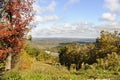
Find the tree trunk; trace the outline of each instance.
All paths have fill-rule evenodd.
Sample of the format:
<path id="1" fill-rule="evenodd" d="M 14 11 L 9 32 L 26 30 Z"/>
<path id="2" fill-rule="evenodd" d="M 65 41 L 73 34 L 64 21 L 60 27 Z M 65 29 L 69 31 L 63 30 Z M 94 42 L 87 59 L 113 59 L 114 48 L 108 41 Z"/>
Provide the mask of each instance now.
<path id="1" fill-rule="evenodd" d="M 7 58 L 6 61 L 5 67 L 5 71 L 7 71 L 11 69 L 12 58 L 12 54 L 10 53 Z"/>
<path id="2" fill-rule="evenodd" d="M 76 67 L 77 72 L 81 67 L 81 64 L 83 63 L 78 63 L 77 62 Z"/>

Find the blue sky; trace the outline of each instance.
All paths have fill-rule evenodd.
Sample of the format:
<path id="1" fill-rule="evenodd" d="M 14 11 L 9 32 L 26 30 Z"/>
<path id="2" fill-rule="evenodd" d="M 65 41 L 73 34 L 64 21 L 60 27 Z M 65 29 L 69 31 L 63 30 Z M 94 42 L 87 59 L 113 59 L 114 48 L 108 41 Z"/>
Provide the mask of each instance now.
<path id="1" fill-rule="evenodd" d="M 36 2 L 34 4 L 34 9 L 36 14 L 35 15 L 34 20 L 32 23 L 37 26 L 36 27 L 32 29 L 33 30 L 29 33 L 33 35 L 33 37 L 62 37 L 81 38 L 94 38 L 98 37 L 101 30 L 111 31 L 118 30 L 120 29 L 120 0 L 36 0 Z"/>

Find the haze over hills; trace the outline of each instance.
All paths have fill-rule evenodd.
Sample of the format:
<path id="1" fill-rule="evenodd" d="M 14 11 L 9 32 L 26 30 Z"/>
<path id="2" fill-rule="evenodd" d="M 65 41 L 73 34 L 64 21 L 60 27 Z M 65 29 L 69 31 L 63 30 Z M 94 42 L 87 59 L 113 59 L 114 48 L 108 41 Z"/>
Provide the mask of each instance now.
<path id="1" fill-rule="evenodd" d="M 66 42 L 70 42 L 68 41 L 72 42 L 74 41 L 87 42 L 95 42 L 96 39 L 94 38 L 69 38 L 61 37 L 59 38 L 53 37 L 51 38 L 33 38 L 33 41 L 37 41 L 35 40 L 42 41 L 55 41 Z"/>
<path id="2" fill-rule="evenodd" d="M 54 38 L 56 37 L 52 38 L 33 38 L 32 41 L 29 42 L 30 41 L 28 41 L 30 44 L 31 46 L 40 48 L 41 49 L 48 49 L 56 47 L 67 44 L 75 43 L 84 44 L 94 43 L 96 39 L 94 38 L 62 38 L 64 37 L 60 38 Z"/>

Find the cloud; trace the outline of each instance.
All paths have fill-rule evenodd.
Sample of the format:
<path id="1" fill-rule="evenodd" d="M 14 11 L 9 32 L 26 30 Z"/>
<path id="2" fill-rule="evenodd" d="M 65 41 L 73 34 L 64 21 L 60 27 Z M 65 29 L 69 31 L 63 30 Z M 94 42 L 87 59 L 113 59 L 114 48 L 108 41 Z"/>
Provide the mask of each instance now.
<path id="1" fill-rule="evenodd" d="M 55 15 L 50 15 L 52 16 L 44 16 L 44 20 L 46 21 L 50 21 L 59 20 L 59 17 Z"/>
<path id="2" fill-rule="evenodd" d="M 120 31 L 120 22 L 109 22 L 111 23 L 102 24 L 95 27 L 96 31 L 100 32 L 101 31 L 103 30 L 112 32 L 115 31 Z"/>
<path id="3" fill-rule="evenodd" d="M 33 7 L 36 12 L 36 14 L 42 14 L 48 12 L 54 12 L 55 11 L 56 3 L 55 1 L 51 1 L 53 2 L 49 2 L 51 3 L 45 7 L 43 7 L 36 3 L 33 5 Z"/>
<path id="4" fill-rule="evenodd" d="M 62 25 L 64 28 L 71 28 L 72 26 L 72 24 L 68 23 L 66 23 Z"/>
<path id="5" fill-rule="evenodd" d="M 56 4 L 56 3 L 57 2 L 53 1 L 46 7 L 46 11 L 54 12 Z"/>
<path id="6" fill-rule="evenodd" d="M 54 1 L 52 1 L 49 3 L 44 0 L 37 0 L 36 3 L 34 3 L 33 7 L 35 11 L 34 21 L 30 24 L 34 25 L 38 25 L 44 23 L 55 21 L 59 20 L 61 18 L 59 17 L 58 16 L 53 14 L 55 10 L 56 6 L 56 2 Z M 41 6 L 40 4 L 42 1 L 45 6 Z M 47 2 L 47 6 L 46 4 Z M 52 15 L 51 13 L 52 11 Z"/>
<path id="7" fill-rule="evenodd" d="M 36 4 L 33 5 L 34 10 L 36 13 L 37 14 L 41 14 L 45 12 L 45 9 L 42 7 Z"/>
<path id="8" fill-rule="evenodd" d="M 33 29 L 31 33 L 33 36 L 34 37 L 65 37 L 80 38 L 94 38 L 99 36 L 101 31 L 103 30 L 113 32 L 113 31 L 117 31 L 119 30 L 120 32 L 120 22 L 108 22 L 108 23 L 95 26 L 93 23 L 89 22 L 76 22 L 72 23 L 67 23 L 55 24 L 51 26 L 52 25 L 40 25 L 44 27 L 37 27 Z"/>
<path id="9" fill-rule="evenodd" d="M 95 28 L 94 30 L 93 25 L 89 24 L 86 24 L 86 22 L 84 23 L 85 22 L 79 23 L 79 24 L 78 26 L 78 22 L 74 22 L 76 23 L 65 23 L 53 25 L 50 27 L 46 27 L 42 28 L 38 27 L 33 30 L 35 31 L 32 31 L 33 37 L 76 37 L 76 38 L 80 37 L 78 38 L 83 37 L 87 37 L 85 38 L 90 37 L 95 37 L 96 36 L 95 32 Z"/>
<path id="10" fill-rule="evenodd" d="M 116 19 L 116 14 L 107 13 L 103 13 L 101 19 L 101 20 L 108 21 L 115 21 Z"/>
<path id="11" fill-rule="evenodd" d="M 34 18 L 34 22 L 39 23 L 45 23 L 58 20 L 60 19 L 58 16 L 54 15 L 50 15 L 42 16 L 36 15 Z"/>
<path id="12" fill-rule="evenodd" d="M 104 7 L 106 8 L 111 12 L 107 13 L 103 13 L 101 19 L 101 20 L 106 21 L 116 21 L 117 16 L 119 16 L 116 14 L 120 12 L 120 0 L 104 0 Z"/>
<path id="13" fill-rule="evenodd" d="M 103 5 L 112 12 L 120 12 L 120 0 L 104 0 L 105 4 Z"/>
<path id="14" fill-rule="evenodd" d="M 71 5 L 78 3 L 80 0 L 68 0 L 66 4 L 64 5 L 64 9 L 66 9 Z"/>

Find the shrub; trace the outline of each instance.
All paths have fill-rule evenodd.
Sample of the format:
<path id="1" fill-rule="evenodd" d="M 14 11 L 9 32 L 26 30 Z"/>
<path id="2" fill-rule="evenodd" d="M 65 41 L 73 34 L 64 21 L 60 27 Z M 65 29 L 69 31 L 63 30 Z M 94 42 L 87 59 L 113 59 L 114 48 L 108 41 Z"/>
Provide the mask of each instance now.
<path id="1" fill-rule="evenodd" d="M 40 54 L 40 49 L 36 48 L 33 48 L 28 45 L 27 44 L 25 48 L 24 48 L 27 53 L 32 57 L 35 57 L 37 59 Z"/>
<path id="2" fill-rule="evenodd" d="M 97 59 L 98 63 L 97 66 L 98 64 L 98 68 L 107 69 L 109 70 L 120 71 L 120 55 L 116 54 L 118 53 L 113 52 L 112 54 L 108 54 L 106 58 L 102 59 L 101 57 L 101 59 Z"/>

